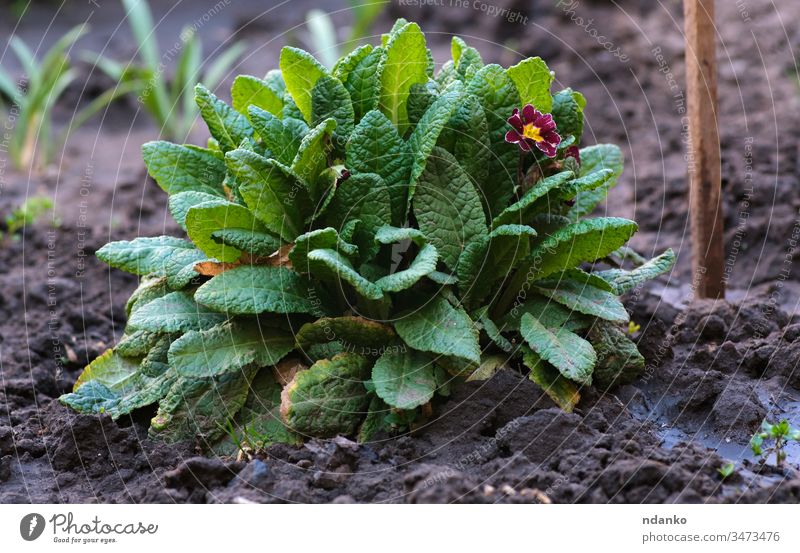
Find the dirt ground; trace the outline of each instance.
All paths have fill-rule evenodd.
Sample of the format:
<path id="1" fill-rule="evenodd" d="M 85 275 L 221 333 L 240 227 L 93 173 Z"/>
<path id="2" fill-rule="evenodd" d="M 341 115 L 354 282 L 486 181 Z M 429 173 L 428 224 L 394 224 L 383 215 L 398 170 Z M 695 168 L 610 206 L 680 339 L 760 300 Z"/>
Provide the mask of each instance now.
<path id="1" fill-rule="evenodd" d="M 604 210 L 640 222 L 633 246 L 648 256 L 673 246 L 680 256 L 673 273 L 625 300 L 640 328 L 639 345 L 648 362 L 645 374 L 630 386 L 586 394 L 574 414 L 561 413 L 533 383 L 507 370 L 488 382 L 467 383 L 436 408 L 436 419 L 410 434 L 360 446 L 343 438 L 311 442 L 300 448 L 276 446 L 249 462 L 199 456 L 191 443 L 168 446 L 146 439 L 147 411 L 122 420 L 73 414 L 54 400 L 74 383 L 83 366 L 115 342 L 125 325 L 124 303 L 138 281 L 133 276 L 110 270 L 93 256 L 107 240 L 180 232 L 165 210 L 166 195 L 146 177 L 138 147 L 157 132 L 133 103 L 118 103 L 73 136 L 55 166 L 39 174 L 21 174 L 6 167 L 0 175 L 0 213 L 35 193 L 54 196 L 59 227 L 39 224 L 0 248 L 0 502 L 800 502 L 800 448 L 789 449 L 789 465 L 781 470 L 755 463 L 746 442 L 764 418 L 787 418 L 800 427 L 800 323 L 800 274 L 791 261 L 800 228 L 800 118 L 796 55 L 800 50 L 800 4 L 764 0 L 718 3 L 719 80 L 729 302 L 689 302 L 692 298 L 681 99 L 684 69 L 681 1 L 494 1 L 529 18 L 512 24 L 477 10 L 445 6 L 410 7 L 392 3 L 375 29 L 380 33 L 399 15 L 422 23 L 438 62 L 448 56 L 450 35 L 455 31 L 481 50 L 485 60 L 509 65 L 524 56 L 539 55 L 556 71 L 557 86 L 572 86 L 588 99 L 586 142 L 616 142 L 626 151 L 626 171 Z M 209 52 L 232 37 L 246 39 L 253 48 L 236 72 L 262 74 L 276 63 L 278 50 L 288 40 L 298 40 L 304 12 L 320 3 L 294 0 L 263 13 L 265 7 L 236 1 L 210 19 L 202 35 Z M 49 44 L 65 29 L 89 17 L 94 30 L 80 46 L 126 56 L 133 54 L 116 6 L 105 2 L 100 9 L 81 3 L 59 16 L 42 40 Z M 216 2 L 208 0 L 158 8 L 159 36 L 166 45 L 187 21 L 199 20 Z M 15 30 L 30 44 L 42 39 L 42 25 L 52 19 L 54 7 L 45 2 Z M 86 78 L 66 94 L 65 107 L 86 100 L 110 84 L 84 67 Z M 724 481 L 716 470 L 728 460 L 736 461 L 736 473 Z M 0 36 L 10 36 L 16 22 L 2 18 Z M 342 10 L 344 3 L 329 1 L 322 7 Z M 58 116 L 65 121 L 71 113 L 63 107 Z"/>

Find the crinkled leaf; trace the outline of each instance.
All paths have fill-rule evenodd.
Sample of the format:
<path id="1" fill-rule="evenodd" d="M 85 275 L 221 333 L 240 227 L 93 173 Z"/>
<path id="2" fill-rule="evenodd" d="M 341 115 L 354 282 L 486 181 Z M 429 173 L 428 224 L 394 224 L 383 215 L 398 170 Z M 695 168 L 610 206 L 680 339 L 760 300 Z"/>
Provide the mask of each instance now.
<path id="1" fill-rule="evenodd" d="M 576 218 L 591 213 L 597 205 L 605 199 L 610 188 L 614 186 L 623 169 L 623 156 L 619 147 L 612 144 L 600 144 L 580 149 L 581 165 L 580 176 L 585 176 L 596 171 L 604 169 L 613 169 L 615 177 L 606 181 L 603 186 L 581 192 L 576 198 L 576 202 L 570 211 L 570 216 Z"/>
<path id="2" fill-rule="evenodd" d="M 414 212 L 420 229 L 436 248 L 443 263 L 452 269 L 456 267 L 460 256 L 469 243 L 488 234 L 485 216 L 478 193 L 461 167 L 447 151 L 436 147 L 420 178 L 414 201 Z"/>
<path id="3" fill-rule="evenodd" d="M 383 178 L 391 198 L 392 224 L 399 225 L 404 221 L 406 206 L 408 185 L 411 173 L 412 155 L 408 145 L 398 134 L 391 122 L 381 112 L 373 110 L 367 113 L 356 127 L 346 147 L 346 153 L 348 168 L 356 173 L 374 173 Z"/>
<path id="4" fill-rule="evenodd" d="M 244 115 L 248 115 L 248 108 L 252 106 L 264 111 L 268 112 L 277 117 L 281 117 L 283 106 L 283 91 L 275 87 L 269 83 L 256 77 L 248 75 L 238 75 L 235 79 L 231 89 L 232 102 L 233 108 Z"/>
<path id="5" fill-rule="evenodd" d="M 635 379 L 645 369 L 645 360 L 634 343 L 624 331 L 615 324 L 598 320 L 589 330 L 588 339 L 592 344 L 597 354 L 597 364 L 593 374 L 595 386 L 602 390 L 628 383 Z"/>
<path id="6" fill-rule="evenodd" d="M 441 132 L 459 107 L 463 92 L 463 87 L 459 84 L 452 86 L 436 99 L 420 120 L 409 138 L 408 143 L 413 156 L 413 160 L 408 197 L 409 201 L 413 198 L 415 187 L 417 182 L 424 170 Z"/>
<path id="7" fill-rule="evenodd" d="M 242 205 L 224 200 L 216 200 L 203 203 L 192 207 L 188 210 L 186 218 L 187 233 L 194 244 L 208 256 L 216 259 L 221 262 L 234 262 L 238 260 L 241 254 L 241 250 L 231 246 L 219 243 L 212 238 L 212 234 L 216 231 L 231 228 L 260 231 L 266 230 L 260 221 L 256 220 L 251 211 Z"/>
<path id="8" fill-rule="evenodd" d="M 539 386 L 564 411 L 570 413 L 580 400 L 580 394 L 574 383 L 560 374 L 552 365 L 545 361 L 535 352 L 526 347 L 523 350 L 523 362 L 530 370 L 529 379 Z"/>
<path id="9" fill-rule="evenodd" d="M 292 173 L 296 175 L 305 183 L 312 201 L 316 202 L 320 200 L 323 190 L 319 190 L 317 181 L 322 173 L 328 166 L 328 157 L 331 147 L 331 138 L 337 126 L 335 119 L 325 119 L 307 133 L 303 139 L 291 166 Z"/>
<path id="10" fill-rule="evenodd" d="M 543 295 L 552 299 L 572 310 L 606 320 L 626 323 L 629 319 L 629 315 L 616 295 L 610 292 L 595 287 L 587 283 L 574 281 L 570 279 L 548 280 L 537 282 L 537 291 Z"/>
<path id="11" fill-rule="evenodd" d="M 307 254 L 309 272 L 316 275 L 320 278 L 324 278 L 335 281 L 340 286 L 342 281 L 349 283 L 359 294 L 368 299 L 377 300 L 383 298 L 383 291 L 375 283 L 371 282 L 358 273 L 349 261 L 337 251 L 330 249 L 314 249 Z"/>
<path id="12" fill-rule="evenodd" d="M 314 86 L 321 77 L 327 75 L 327 70 L 309 53 L 297 48 L 287 46 L 281 50 L 280 59 L 280 69 L 288 91 L 291 95 L 297 107 L 303 115 L 305 120 L 310 123 L 312 119 L 312 93 Z"/>
<path id="13" fill-rule="evenodd" d="M 173 333 L 207 329 L 223 322 L 227 318 L 224 314 L 213 311 L 197 303 L 187 294 L 183 292 L 172 292 L 164 296 L 154 299 L 133 312 L 128 324 L 133 328 L 155 332 Z"/>
<path id="14" fill-rule="evenodd" d="M 81 387 L 91 381 L 99 383 L 110 390 L 121 394 L 132 386 L 134 376 L 138 369 L 138 362 L 117 354 L 114 350 L 109 349 L 93 360 L 83 371 L 73 386 L 73 391 L 77 391 Z"/>
<path id="15" fill-rule="evenodd" d="M 205 254 L 196 248 L 191 243 L 181 239 L 169 236 L 142 237 L 129 241 L 122 241 L 110 242 L 98 250 L 96 254 L 99 259 L 115 268 L 139 275 L 167 276 L 169 286 L 175 289 L 179 289 L 187 285 L 196 275 L 193 269 L 194 263 L 207 258 Z"/>
<path id="16" fill-rule="evenodd" d="M 174 368 L 181 377 L 212 377 L 223 373 L 241 369 L 252 364 L 260 367 L 274 365 L 294 348 L 294 339 L 289 331 L 270 326 L 260 326 L 255 323 L 232 322 L 224 324 L 202 331 L 189 331 L 170 345 L 168 357 L 170 367 Z"/>
<path id="17" fill-rule="evenodd" d="M 495 216 L 504 209 L 513 194 L 519 160 L 519 147 L 505 142 L 505 134 L 510 128 L 506 120 L 511 116 L 513 109 L 520 107 L 520 100 L 515 84 L 500 65 L 490 64 L 480 69 L 467 84 L 467 92 L 477 97 L 483 106 L 487 120 L 492 155 L 489 161 L 489 173 L 493 184 L 485 190 L 490 213 Z"/>
<path id="18" fill-rule="evenodd" d="M 381 75 L 384 65 L 384 61 L 386 54 L 385 49 L 378 47 L 373 49 L 365 56 L 356 63 L 346 76 L 339 76 L 350 96 L 353 105 L 355 121 L 358 122 L 367 113 L 378 108 L 379 104 L 381 88 Z"/>
<path id="19" fill-rule="evenodd" d="M 256 314 L 265 312 L 280 313 L 313 313 L 314 309 L 309 299 L 311 286 L 296 273 L 283 267 L 257 266 L 241 266 L 226 271 L 203 284 L 195 293 L 195 301 L 216 310 L 232 314 Z"/>
<path id="20" fill-rule="evenodd" d="M 439 138 L 438 145 L 451 152 L 481 193 L 482 201 L 487 197 L 493 194 L 493 181 L 489 180 L 489 166 L 491 149 L 487 119 L 483 108 L 477 98 L 471 95 L 466 95 L 462 99 L 457 110 L 451 118 Z"/>
<path id="21" fill-rule="evenodd" d="M 287 166 L 291 164 L 297 153 L 303 138 L 308 130 L 307 125 L 301 120 L 290 118 L 281 119 L 267 111 L 263 110 L 256 106 L 249 106 L 248 114 L 254 128 L 276 160 Z"/>
<path id="22" fill-rule="evenodd" d="M 507 69 L 507 73 L 513 81 L 519 93 L 521 107 L 527 104 L 531 104 L 542 113 L 550 113 L 553 109 L 554 100 L 550 93 L 550 87 L 554 76 L 545 62 L 539 56 L 526 59 Z M 559 124 L 559 133 L 563 130 Z"/>
<path id="23" fill-rule="evenodd" d="M 381 90 L 380 99 L 381 109 L 396 127 L 402 136 L 405 132 L 408 123 L 407 108 L 406 104 L 410 89 L 413 84 L 426 82 L 428 78 L 428 60 L 427 49 L 424 35 L 416 23 L 408 23 L 390 37 L 386 45 L 386 56 L 381 74 Z"/>
<path id="24" fill-rule="evenodd" d="M 340 80 L 334 77 L 324 75 L 318 79 L 312 90 L 312 125 L 318 125 L 328 119 L 334 119 L 336 123 L 336 134 L 341 137 L 348 137 L 354 128 L 354 114 L 353 107 L 349 93 Z"/>
<path id="25" fill-rule="evenodd" d="M 435 271 L 438 258 L 438 253 L 435 247 L 431 244 L 424 244 L 406 270 L 402 270 L 383 277 L 376 281 L 376 285 L 387 292 L 397 292 L 408 289 L 418 282 L 423 277 Z"/>
<path id="26" fill-rule="evenodd" d="M 156 416 L 152 419 L 149 434 L 151 438 L 155 438 L 168 442 L 176 442 L 186 440 L 193 440 L 207 446 L 217 441 L 225 432 L 225 422 L 231 420 L 243 406 L 247 397 L 250 382 L 256 369 L 248 369 L 244 371 L 229 372 L 214 378 L 178 378 L 160 402 Z"/>
<path id="27" fill-rule="evenodd" d="M 298 237 L 292 249 L 289 254 L 289 258 L 295 270 L 301 272 L 309 272 L 309 268 L 307 256 L 309 252 L 315 249 L 329 249 L 337 251 L 347 257 L 353 257 L 358 251 L 357 247 L 341 239 L 337 231 L 332 226 L 308 232 Z"/>
<path id="28" fill-rule="evenodd" d="M 246 117 L 229 106 L 217 97 L 200 83 L 195 88 L 195 98 L 202 117 L 206 123 L 213 138 L 216 139 L 222 151 L 226 152 L 237 148 L 243 141 L 253 138 L 253 129 Z"/>
<path id="29" fill-rule="evenodd" d="M 368 375 L 369 363 L 365 357 L 356 354 L 346 353 L 336 356 L 330 360 L 320 360 L 307 370 L 299 372 L 283 391 L 282 396 L 281 413 L 285 422 L 292 430 L 301 434 L 324 438 L 338 435 L 353 435 L 364 417 L 369 399 L 362 380 Z"/>
<path id="30" fill-rule="evenodd" d="M 256 217 L 271 231 L 281 236 L 284 240 L 291 242 L 300 234 L 306 213 L 309 208 L 307 196 L 304 188 L 290 170 L 276 161 L 246 150 L 239 149 L 225 155 L 228 168 L 241 180 L 240 192 L 248 206 Z"/>
<path id="31" fill-rule="evenodd" d="M 530 296 L 526 293 L 522 303 L 513 307 L 507 314 L 499 319 L 498 324 L 503 331 L 514 330 L 519 330 L 521 317 L 527 313 L 531 315 L 542 323 L 546 328 L 555 328 L 564 327 L 573 331 L 587 328 L 591 322 L 588 317 L 580 313 L 570 311 L 562 305 L 550 299 L 537 294 L 531 294 Z"/>
<path id="32" fill-rule="evenodd" d="M 372 173 L 359 173 L 351 176 L 339 184 L 325 217 L 326 221 L 337 229 L 344 230 L 347 223 L 359 220 L 360 224 L 352 239 L 358 246 L 362 258 L 369 258 L 377 251 L 370 243 L 380 228 L 391 223 L 392 217 L 390 194 L 385 182 L 380 176 Z"/>
<path id="33" fill-rule="evenodd" d="M 185 191 L 170 196 L 168 200 L 168 208 L 177 224 L 185 231 L 187 230 L 186 223 L 186 217 L 190 208 L 203 203 L 213 201 L 224 199 L 217 195 L 202 192 L 192 191 Z"/>
<path id="34" fill-rule="evenodd" d="M 556 231 L 540 243 L 531 253 L 529 260 L 533 273 L 532 278 L 542 278 L 554 273 L 574 267 L 584 262 L 591 262 L 604 257 L 626 243 L 637 230 L 637 225 L 633 221 L 612 217 L 606 217 L 579 221 Z"/>
<path id="35" fill-rule="evenodd" d="M 352 351 L 354 347 L 361 348 L 379 348 L 391 346 L 396 343 L 396 335 L 393 329 L 388 325 L 356 316 L 345 316 L 341 317 L 322 317 L 313 322 L 304 324 L 297 333 L 296 340 L 299 347 L 306 348 L 312 345 L 333 342 L 339 342 L 344 349 Z"/>
<path id="36" fill-rule="evenodd" d="M 590 385 L 592 380 L 592 373 L 597 360 L 596 354 L 590 343 L 573 332 L 563 327 L 559 328 L 547 328 L 538 320 L 527 312 L 521 317 L 520 333 L 529 346 L 543 359 L 556 367 L 563 376 L 582 384 Z"/>
<path id="37" fill-rule="evenodd" d="M 409 346 L 415 349 L 464 359 L 476 363 L 480 362 L 480 347 L 478 341 L 478 331 L 473 322 L 463 309 L 453 307 L 445 298 L 438 296 L 422 307 L 398 319 L 395 324 L 395 328 L 398 334 Z"/>
<path id="38" fill-rule="evenodd" d="M 628 271 L 619 269 L 613 269 L 594 273 L 611 284 L 615 294 L 621 295 L 629 292 L 644 282 L 667 272 L 673 267 L 676 257 L 672 249 L 668 249 L 657 257 L 632 270 Z"/>
<path id="39" fill-rule="evenodd" d="M 434 366 L 428 355 L 412 350 L 404 352 L 386 352 L 376 361 L 372 371 L 372 379 L 377 395 L 388 404 L 395 408 L 404 410 L 413 409 L 430 401 L 436 389 L 436 382 L 434 374 Z"/>
<path id="40" fill-rule="evenodd" d="M 577 141 L 581 137 L 583 130 L 583 108 L 585 101 L 580 93 L 576 92 L 569 88 L 559 92 L 552 97 L 553 102 L 552 109 L 553 117 L 557 125 L 557 130 L 562 137 L 569 135 L 573 135 Z"/>
<path id="41" fill-rule="evenodd" d="M 198 148 L 193 148 L 164 141 L 153 141 L 145 143 L 142 147 L 142 155 L 150 175 L 164 191 L 171 195 L 186 191 L 201 192 L 219 197 L 225 197 L 222 185 L 225 175 L 225 168 L 224 159 L 214 152 Z"/>
<path id="42" fill-rule="evenodd" d="M 571 171 L 563 171 L 548 177 L 540 181 L 524 194 L 522 198 L 513 204 L 504 209 L 500 214 L 496 216 L 492 222 L 493 228 L 508 224 L 530 224 L 531 220 L 531 216 L 535 210 L 537 201 L 546 197 L 548 193 L 561 187 L 573 179 L 574 175 Z"/>
<path id="43" fill-rule="evenodd" d="M 280 248 L 281 242 L 279 238 L 267 232 L 235 228 L 231 228 L 212 232 L 211 236 L 213 240 L 221 244 L 234 247 L 253 256 L 266 257 L 270 255 Z"/>

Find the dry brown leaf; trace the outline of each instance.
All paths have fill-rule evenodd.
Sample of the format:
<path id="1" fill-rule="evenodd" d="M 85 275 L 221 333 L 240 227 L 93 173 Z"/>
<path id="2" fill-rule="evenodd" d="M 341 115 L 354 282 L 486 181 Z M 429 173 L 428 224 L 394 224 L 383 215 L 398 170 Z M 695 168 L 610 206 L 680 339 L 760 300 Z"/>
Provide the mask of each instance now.
<path id="1" fill-rule="evenodd" d="M 216 276 L 228 270 L 240 265 L 240 263 L 227 263 L 211 261 L 203 261 L 195 264 L 194 266 L 194 270 L 201 275 L 206 276 Z"/>

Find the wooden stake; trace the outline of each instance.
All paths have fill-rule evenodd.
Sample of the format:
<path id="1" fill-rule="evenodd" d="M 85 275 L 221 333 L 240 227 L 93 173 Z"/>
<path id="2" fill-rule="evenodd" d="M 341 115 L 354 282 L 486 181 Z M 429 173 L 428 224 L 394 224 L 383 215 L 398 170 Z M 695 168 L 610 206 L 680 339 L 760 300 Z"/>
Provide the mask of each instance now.
<path id="1" fill-rule="evenodd" d="M 684 0 L 686 47 L 686 59 L 689 154 L 688 171 L 690 186 L 689 196 L 692 250 L 693 281 L 696 287 L 695 296 L 701 298 L 724 298 L 724 245 L 722 208 L 720 195 L 721 181 L 720 148 L 717 114 L 717 71 L 715 45 L 714 0 Z"/>

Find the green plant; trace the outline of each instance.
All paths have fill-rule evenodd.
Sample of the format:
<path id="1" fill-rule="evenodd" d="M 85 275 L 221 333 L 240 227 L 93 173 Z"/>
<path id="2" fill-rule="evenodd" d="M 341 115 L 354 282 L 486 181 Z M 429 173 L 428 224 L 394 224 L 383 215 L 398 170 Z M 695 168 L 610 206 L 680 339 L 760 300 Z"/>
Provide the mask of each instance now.
<path id="1" fill-rule="evenodd" d="M 75 130 L 116 97 L 127 92 L 126 88 L 111 90 L 94 99 L 90 104 L 75 113 L 68 125 L 60 134 L 53 136 L 52 125 L 52 112 L 56 103 L 66 89 L 78 76 L 77 72 L 71 67 L 69 53 L 76 41 L 89 30 L 85 24 L 73 28 L 57 41 L 40 60 L 20 38 L 15 36 L 11 38 L 10 46 L 19 60 L 25 76 L 16 84 L 9 74 L 0 67 L 0 95 L 5 96 L 12 102 L 7 115 L 6 129 L 13 129 L 8 147 L 11 160 L 16 167 L 22 169 L 33 165 L 42 166 L 47 165 L 55 153 L 62 147 L 70 132 Z"/>
<path id="2" fill-rule="evenodd" d="M 53 203 L 50 198 L 42 196 L 34 196 L 29 198 L 18 207 L 12 210 L 12 212 L 6 216 L 4 220 L 6 228 L 5 234 L 0 232 L 0 240 L 16 239 L 18 232 L 27 226 L 35 223 L 43 218 L 47 212 L 53 210 Z"/>
<path id="3" fill-rule="evenodd" d="M 379 431 L 409 427 L 430 411 L 430 402 L 462 380 L 487 379 L 505 365 L 525 372 L 567 412 L 579 401 L 581 385 L 606 387 L 635 378 L 645 362 L 626 332 L 629 317 L 618 296 L 672 267 L 672 251 L 627 271 L 615 265 L 637 224 L 614 217 L 588 217 L 622 172 L 622 152 L 614 145 L 597 145 L 577 150 L 583 123 L 584 98 L 569 88 L 551 95 L 553 75 L 540 58 L 527 59 L 508 69 L 482 62 L 478 51 L 453 38 L 453 58 L 436 74 L 419 26 L 399 20 L 380 46 L 361 46 L 328 71 L 307 52 L 286 46 L 280 56 L 280 69 L 262 79 L 240 75 L 233 84 L 233 108 L 198 84 L 196 98 L 213 139 L 207 148 L 158 141 L 143 145 L 143 156 L 151 176 L 169 195 L 169 209 L 189 239 L 167 236 L 109 243 L 96 254 L 110 266 L 145 276 L 128 303 L 129 322 L 121 342 L 89 365 L 62 402 L 82 412 L 106 411 L 116 418 L 146 404 L 160 404 L 149 433 L 164 440 L 196 439 L 210 447 L 235 449 L 237 440 L 223 439 L 228 421 L 240 432 L 239 443 L 254 435 L 261 440 L 295 442 L 307 436 L 358 435 L 363 441 Z"/>
<path id="4" fill-rule="evenodd" d="M 789 441 L 800 441 L 800 430 L 792 428 L 787 420 L 785 419 L 776 424 L 771 423 L 766 420 L 762 422 L 761 430 L 755 433 L 751 439 L 750 444 L 751 449 L 755 455 L 761 457 L 765 462 L 771 453 L 775 453 L 775 463 L 777 467 L 781 467 L 786 458 L 785 448 Z"/>
<path id="5" fill-rule="evenodd" d="M 235 42 L 206 68 L 202 56 L 202 45 L 198 36 L 196 26 L 185 27 L 173 47 L 161 55 L 151 12 L 146 0 L 122 0 L 133 35 L 137 43 L 139 63 L 121 63 L 101 55 L 86 52 L 83 57 L 127 90 L 136 94 L 142 105 L 159 126 L 161 136 L 174 140 L 184 140 L 190 132 L 197 117 L 198 111 L 192 93 L 194 84 L 201 79 L 212 90 L 225 76 L 227 72 L 247 48 L 243 42 Z M 177 56 L 176 71 L 170 82 L 165 74 L 165 64 L 171 62 Z"/>
<path id="6" fill-rule="evenodd" d="M 717 469 L 717 471 L 720 475 L 723 480 L 728 478 L 735 473 L 735 463 L 731 462 L 727 462 Z"/>
<path id="7" fill-rule="evenodd" d="M 306 23 L 308 34 L 306 41 L 325 67 L 332 68 L 341 56 L 339 40 L 337 36 L 336 27 L 328 14 L 317 8 L 308 12 L 306 16 Z M 387 4 L 385 1 L 378 1 L 348 0 L 350 7 L 347 13 L 352 15 L 353 23 L 347 40 L 343 43 L 345 48 L 352 48 L 365 37 L 373 23 Z"/>

